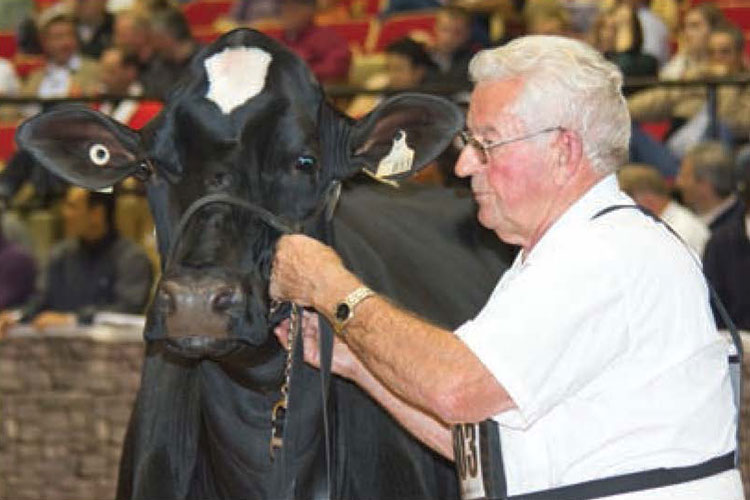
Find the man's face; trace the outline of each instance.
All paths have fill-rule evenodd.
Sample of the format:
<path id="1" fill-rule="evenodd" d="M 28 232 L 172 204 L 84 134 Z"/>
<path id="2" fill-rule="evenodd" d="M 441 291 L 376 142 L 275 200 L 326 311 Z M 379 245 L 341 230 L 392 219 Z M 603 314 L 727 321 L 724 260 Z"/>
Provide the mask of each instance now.
<path id="1" fill-rule="evenodd" d="M 71 187 L 68 191 L 62 208 L 62 212 L 64 223 L 64 228 L 66 237 L 77 238 L 84 236 L 89 225 L 91 216 L 88 204 L 88 193 L 85 189 L 78 187 Z"/>
<path id="2" fill-rule="evenodd" d="M 114 30 L 114 45 L 120 48 L 128 54 L 139 54 L 143 48 L 149 43 L 149 39 L 147 31 L 137 26 L 135 21 L 131 16 L 121 15 L 116 18 Z"/>
<path id="3" fill-rule="evenodd" d="M 681 193 L 684 203 L 693 210 L 697 211 L 700 197 L 701 185 L 695 176 L 694 163 L 687 157 L 682 163 L 678 174 L 675 180 L 675 185 Z"/>
<path id="4" fill-rule="evenodd" d="M 488 163 L 482 164 L 478 152 L 471 146 L 467 146 L 459 157 L 455 170 L 459 177 L 471 177 L 471 187 L 479 209 L 477 217 L 480 223 L 493 231 L 506 242 L 519 244 L 524 242 L 538 227 L 541 220 L 548 212 L 548 206 L 555 190 L 549 171 L 546 149 L 541 142 L 548 134 L 544 134 L 534 138 L 511 143 L 488 150 Z M 477 84 L 471 98 L 467 121 L 470 132 L 481 142 L 486 143 L 519 137 L 536 131 L 529 130 L 519 117 L 509 110 L 521 91 L 524 82 L 517 80 L 482 82 Z"/>
<path id="5" fill-rule="evenodd" d="M 435 32 L 435 42 L 434 46 L 436 51 L 445 54 L 451 54 L 464 45 L 469 40 L 470 32 L 470 27 L 468 22 L 464 18 L 454 17 L 447 13 L 442 12 L 436 17 Z"/>
<path id="6" fill-rule="evenodd" d="M 741 70 L 742 59 L 741 55 L 734 45 L 734 41 L 729 33 L 716 32 L 711 34 L 708 43 L 710 63 L 714 72 L 718 76 L 732 74 Z"/>
<path id="7" fill-rule="evenodd" d="M 59 20 L 51 23 L 42 30 L 41 39 L 42 46 L 45 54 L 50 61 L 56 64 L 62 65 L 67 64 L 70 59 L 76 52 L 78 48 L 77 40 L 75 30 L 73 23 L 66 20 Z"/>
<path id="8" fill-rule="evenodd" d="M 125 93 L 134 80 L 134 70 L 122 64 L 122 53 L 117 49 L 105 51 L 99 59 L 100 71 L 100 79 L 104 87 L 105 92 L 113 94 L 121 94 Z"/>
<path id="9" fill-rule="evenodd" d="M 707 43 L 710 33 L 711 28 L 708 22 L 703 16 L 699 10 L 695 9 L 688 12 L 685 17 L 684 38 L 687 50 L 691 54 L 705 54 Z"/>

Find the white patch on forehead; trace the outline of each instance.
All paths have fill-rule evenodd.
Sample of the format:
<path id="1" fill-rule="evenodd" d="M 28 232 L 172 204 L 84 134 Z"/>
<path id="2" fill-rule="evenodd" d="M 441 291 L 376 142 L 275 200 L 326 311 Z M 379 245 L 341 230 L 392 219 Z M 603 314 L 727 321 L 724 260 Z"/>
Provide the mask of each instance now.
<path id="1" fill-rule="evenodd" d="M 215 54 L 205 60 L 204 65 L 208 77 L 209 87 L 205 97 L 217 104 L 224 114 L 228 114 L 233 110 L 257 95 L 263 90 L 267 73 L 272 57 L 269 53 L 261 49 L 253 47 L 229 47 L 220 52 Z"/>
<path id="2" fill-rule="evenodd" d="M 381 178 L 388 177 L 410 171 L 412 166 L 415 152 L 408 145 L 406 141 L 407 135 L 405 131 L 399 130 L 398 136 L 394 138 L 391 150 L 380 162 L 374 177 Z"/>

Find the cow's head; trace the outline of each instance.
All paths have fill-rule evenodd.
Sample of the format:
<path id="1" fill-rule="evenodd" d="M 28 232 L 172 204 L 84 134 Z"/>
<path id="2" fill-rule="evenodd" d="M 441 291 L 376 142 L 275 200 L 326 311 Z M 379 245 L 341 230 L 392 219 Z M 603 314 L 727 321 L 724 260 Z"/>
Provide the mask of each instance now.
<path id="1" fill-rule="evenodd" d="M 209 195 L 227 195 L 263 208 L 289 226 L 303 226 L 306 232 L 315 233 L 333 184 L 364 169 L 385 178 L 403 178 L 418 170 L 442 151 L 464 123 L 458 108 L 439 98 L 413 94 L 389 98 L 363 119 L 354 121 L 338 113 L 325 100 L 321 88 L 302 61 L 273 40 L 252 30 L 236 30 L 223 36 L 193 60 L 191 75 L 173 90 L 161 114 L 139 133 L 85 107 L 59 107 L 29 120 L 18 129 L 17 142 L 47 168 L 73 183 L 95 190 L 108 187 L 133 174 L 146 181 L 164 271 L 149 312 L 148 340 L 165 340 L 181 354 L 194 357 L 219 356 L 242 345 L 264 350 L 277 345 L 270 332 L 267 287 L 274 244 L 280 233 L 251 210 L 220 200 L 204 204 L 197 200 Z"/>

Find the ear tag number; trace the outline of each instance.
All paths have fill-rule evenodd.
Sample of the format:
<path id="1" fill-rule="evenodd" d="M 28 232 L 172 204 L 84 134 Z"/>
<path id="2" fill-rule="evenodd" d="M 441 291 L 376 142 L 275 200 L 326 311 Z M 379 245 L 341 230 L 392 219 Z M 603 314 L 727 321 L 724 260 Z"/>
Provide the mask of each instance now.
<path id="1" fill-rule="evenodd" d="M 390 151 L 379 163 L 375 176 L 377 178 L 381 178 L 388 177 L 410 171 L 412 167 L 414 158 L 414 150 L 409 147 L 406 141 L 407 135 L 405 131 L 399 130 L 397 137 L 394 138 L 392 147 Z"/>
<path id="2" fill-rule="evenodd" d="M 89 157 L 92 162 L 93 163 L 98 166 L 104 166 L 108 164 L 110 160 L 110 152 L 108 148 L 102 144 L 98 143 L 92 145 L 89 149 Z"/>

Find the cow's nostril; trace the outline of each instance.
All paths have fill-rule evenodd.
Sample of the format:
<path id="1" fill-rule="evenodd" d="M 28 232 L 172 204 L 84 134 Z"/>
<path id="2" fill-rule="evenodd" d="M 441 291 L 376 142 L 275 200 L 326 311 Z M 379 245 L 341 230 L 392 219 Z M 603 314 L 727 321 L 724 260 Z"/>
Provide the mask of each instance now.
<path id="1" fill-rule="evenodd" d="M 226 286 L 219 289 L 212 297 L 211 302 L 212 307 L 215 312 L 223 313 L 227 311 L 232 307 L 238 303 L 238 295 L 236 289 L 230 286 Z"/>

